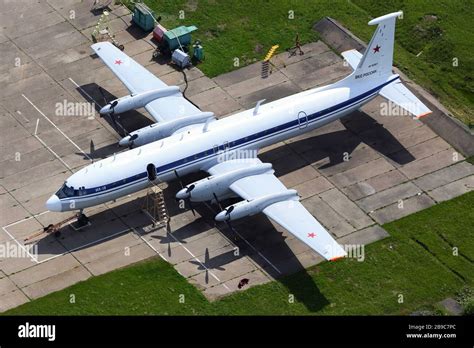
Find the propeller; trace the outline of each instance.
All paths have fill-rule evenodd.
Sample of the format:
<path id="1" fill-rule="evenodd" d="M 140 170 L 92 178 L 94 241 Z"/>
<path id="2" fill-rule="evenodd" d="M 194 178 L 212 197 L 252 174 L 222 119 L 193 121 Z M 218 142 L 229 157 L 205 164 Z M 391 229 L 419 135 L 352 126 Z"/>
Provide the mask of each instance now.
<path id="1" fill-rule="evenodd" d="M 184 199 L 187 203 L 189 206 L 194 216 L 196 216 L 196 214 L 190 198 L 190 194 L 189 197 L 188 197 Z M 180 184 L 181 188 L 184 189 L 185 187 L 181 178 L 178 174 L 177 170 L 175 168 L 174 173 L 175 175 Z M 190 184 L 192 185 L 186 187 L 186 193 L 190 193 L 195 187 L 195 185 L 194 184 Z"/>
<path id="2" fill-rule="evenodd" d="M 223 208 L 216 194 L 213 191 L 213 196 L 221 211 L 225 211 L 225 216 L 227 217 L 224 221 L 232 232 L 236 233 L 235 229 L 232 227 L 230 219 L 230 214 L 234 209 L 235 207 L 232 205 L 226 208 Z"/>
<path id="3" fill-rule="evenodd" d="M 138 134 L 134 134 L 130 136 L 129 143 L 129 149 L 132 149 L 134 144 L 134 141 L 138 138 Z"/>
<path id="4" fill-rule="evenodd" d="M 186 193 L 190 193 L 195 187 L 195 186 L 196 185 L 192 184 L 188 186 L 187 185 Z"/>
<path id="5" fill-rule="evenodd" d="M 114 125 L 114 128 L 117 129 L 117 123 L 115 118 L 114 109 L 118 102 L 119 101 L 115 100 L 109 103 L 110 102 L 108 102 L 103 89 L 99 86 L 99 91 L 102 96 L 104 101 L 104 105 L 102 108 L 102 109 L 108 105 L 110 106 L 110 111 L 108 114 L 110 117 Z M 99 112 L 101 118 L 103 115 L 103 114 Z"/>
<path id="6" fill-rule="evenodd" d="M 115 100 L 109 103 L 106 97 L 103 89 L 99 86 L 98 88 L 100 93 L 102 96 L 104 102 L 104 106 L 101 108 L 105 108 L 106 106 L 110 106 L 110 112 L 108 112 L 108 116 L 109 115 L 112 122 L 115 130 L 122 129 L 122 132 L 118 132 L 118 133 L 125 137 L 127 136 L 131 138 L 128 139 L 128 145 L 129 149 L 132 149 L 134 145 L 134 141 L 138 138 L 138 134 L 135 134 L 131 135 L 120 123 L 120 127 L 118 127 L 119 125 L 116 119 L 115 114 L 115 108 L 118 104 L 118 100 Z M 102 116 L 103 118 L 103 114 L 99 112 L 101 118 Z M 117 116 L 118 119 L 121 116 Z"/>

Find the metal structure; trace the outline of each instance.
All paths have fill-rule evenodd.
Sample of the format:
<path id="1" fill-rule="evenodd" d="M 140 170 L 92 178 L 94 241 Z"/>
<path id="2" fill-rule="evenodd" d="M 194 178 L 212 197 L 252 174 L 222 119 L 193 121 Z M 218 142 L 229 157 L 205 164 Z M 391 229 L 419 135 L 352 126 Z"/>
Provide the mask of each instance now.
<path id="1" fill-rule="evenodd" d="M 29 244 L 34 242 L 38 236 L 47 235 L 53 234 L 55 237 L 59 237 L 61 233 L 60 231 L 63 226 L 64 225 L 74 220 L 77 222 L 69 224 L 76 231 L 81 229 L 87 226 L 92 225 L 89 220 L 83 213 L 78 213 L 63 220 L 55 224 L 50 224 L 42 229 L 42 230 L 37 232 L 29 236 L 24 239 L 25 244 Z"/>
<path id="2" fill-rule="evenodd" d="M 169 230 L 169 225 L 170 219 L 166 205 L 163 192 L 161 188 L 157 184 L 151 183 L 147 190 L 147 193 L 144 199 L 144 202 L 142 207 L 142 211 L 150 217 L 153 223 L 153 227 L 167 227 Z"/>
<path id="3" fill-rule="evenodd" d="M 109 17 L 110 13 L 107 11 L 103 11 L 102 15 L 100 16 L 99 20 L 92 33 L 92 37 L 95 42 L 109 41 L 121 50 L 124 51 L 124 46 L 122 45 L 116 40 L 114 35 L 110 31 L 108 25 Z"/>
<path id="4" fill-rule="evenodd" d="M 272 69 L 273 64 L 271 61 L 272 58 L 279 47 L 279 45 L 273 45 L 270 49 L 262 62 L 262 67 L 261 76 L 262 78 L 266 78 L 272 73 Z"/>
<path id="5" fill-rule="evenodd" d="M 160 26 L 154 36 L 158 43 L 157 48 L 153 54 L 154 58 L 158 57 L 159 53 L 165 56 L 171 56 L 175 50 L 179 49 L 184 52 L 187 53 L 192 40 L 191 33 L 199 28 L 195 26 L 181 26 L 167 31 L 164 27 Z"/>
<path id="6" fill-rule="evenodd" d="M 142 3 L 136 3 L 134 9 L 132 17 L 133 22 L 145 31 L 149 31 L 153 29 L 156 21 L 154 13 L 149 7 Z"/>

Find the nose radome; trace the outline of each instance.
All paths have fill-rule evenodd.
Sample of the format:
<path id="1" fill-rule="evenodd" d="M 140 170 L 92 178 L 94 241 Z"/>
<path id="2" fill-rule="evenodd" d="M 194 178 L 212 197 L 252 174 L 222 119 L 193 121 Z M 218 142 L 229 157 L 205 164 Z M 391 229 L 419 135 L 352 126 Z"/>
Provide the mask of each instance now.
<path id="1" fill-rule="evenodd" d="M 62 211 L 61 206 L 61 202 L 57 195 L 53 195 L 47 200 L 46 205 L 46 206 L 49 211 L 56 212 L 60 212 Z"/>

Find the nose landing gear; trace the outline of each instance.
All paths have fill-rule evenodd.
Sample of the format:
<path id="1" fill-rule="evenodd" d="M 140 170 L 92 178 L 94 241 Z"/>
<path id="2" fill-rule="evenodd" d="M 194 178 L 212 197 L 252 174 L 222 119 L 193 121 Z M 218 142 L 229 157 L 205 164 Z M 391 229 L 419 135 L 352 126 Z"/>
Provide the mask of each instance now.
<path id="1" fill-rule="evenodd" d="M 71 225 L 73 229 L 77 231 L 81 229 L 91 225 L 91 223 L 88 217 L 83 213 L 83 209 L 82 208 L 76 216 L 77 218 L 76 222 L 72 223 Z"/>

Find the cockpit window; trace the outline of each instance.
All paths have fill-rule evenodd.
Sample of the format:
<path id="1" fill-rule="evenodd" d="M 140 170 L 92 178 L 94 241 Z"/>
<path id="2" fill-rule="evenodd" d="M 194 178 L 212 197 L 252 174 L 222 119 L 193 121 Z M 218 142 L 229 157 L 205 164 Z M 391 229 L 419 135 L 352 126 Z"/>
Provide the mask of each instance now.
<path id="1" fill-rule="evenodd" d="M 70 187 L 65 184 L 63 184 L 63 186 L 58 190 L 56 194 L 60 199 L 63 198 L 70 197 L 74 196 L 75 191 L 73 186 Z"/>

